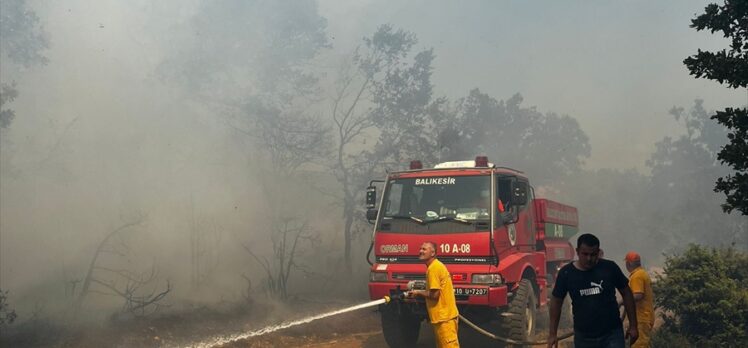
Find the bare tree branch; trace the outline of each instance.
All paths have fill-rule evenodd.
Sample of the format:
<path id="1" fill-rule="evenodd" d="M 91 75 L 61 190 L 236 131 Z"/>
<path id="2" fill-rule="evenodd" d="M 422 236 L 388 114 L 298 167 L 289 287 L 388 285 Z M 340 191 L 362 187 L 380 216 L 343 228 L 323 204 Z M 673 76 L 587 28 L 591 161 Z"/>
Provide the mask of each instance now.
<path id="1" fill-rule="evenodd" d="M 97 262 L 103 250 L 107 249 L 109 241 L 120 233 L 130 228 L 141 224 L 145 220 L 145 216 L 141 215 L 139 217 L 116 228 L 107 234 L 103 240 L 99 244 L 92 258 L 80 292 L 75 304 L 75 308 L 80 308 L 84 299 L 87 295 L 91 284 L 93 280 L 93 277 Z"/>

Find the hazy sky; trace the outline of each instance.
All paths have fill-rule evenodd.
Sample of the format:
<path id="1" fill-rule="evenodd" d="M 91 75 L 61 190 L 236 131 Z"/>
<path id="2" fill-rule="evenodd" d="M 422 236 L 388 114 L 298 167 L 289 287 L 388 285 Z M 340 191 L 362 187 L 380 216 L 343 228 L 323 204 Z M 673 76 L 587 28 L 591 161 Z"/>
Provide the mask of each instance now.
<path id="1" fill-rule="evenodd" d="M 709 1 L 466 1 L 342 1 L 320 0 L 320 11 L 327 19 L 333 44 L 340 48 L 353 45 L 360 38 L 371 33 L 380 23 L 389 23 L 416 33 L 423 47 L 434 47 L 436 56 L 434 80 L 437 93 L 453 97 L 463 96 L 475 86 L 498 99 L 505 99 L 518 92 L 524 96 L 526 105 L 575 117 L 590 138 L 593 153 L 588 163 L 590 167 L 643 168 L 644 162 L 653 151 L 655 142 L 680 130 L 667 112 L 673 106 L 691 107 L 695 98 L 704 98 L 707 109 L 746 104 L 748 96 L 745 90 L 730 90 L 708 80 L 697 80 L 689 75 L 681 61 L 698 50 L 727 47 L 726 42 L 718 36 L 696 31 L 688 27 L 695 13 L 701 13 Z"/>
<path id="2" fill-rule="evenodd" d="M 200 1 L 103 0 L 99 1 L 29 1 L 51 37 L 47 65 L 16 72 L 10 64 L 0 65 L 4 80 L 16 80 L 20 97 L 9 105 L 17 114 L 4 145 L 13 167 L 2 179 L 0 274 L 6 283 L 20 285 L 37 280 L 40 274 L 60 274 L 62 268 L 86 261 L 103 234 L 121 224 L 124 217 L 142 212 L 150 217 L 140 230 L 150 237 L 144 241 L 164 263 L 184 261 L 172 255 L 188 249 L 184 238 L 192 208 L 208 219 L 226 221 L 224 241 L 238 254 L 246 258 L 236 241 L 245 241 L 258 191 L 250 176 L 247 149 L 211 108 L 184 99 L 177 89 L 157 79 L 155 71 L 170 48 L 172 36 L 198 10 Z M 704 98 L 707 109 L 746 104 L 746 91 L 729 90 L 713 82 L 690 77 L 681 61 L 699 48 L 713 49 L 727 46 L 719 37 L 688 28 L 691 19 L 708 1 L 593 1 L 579 2 L 469 1 L 321 1 L 319 13 L 326 18 L 331 48 L 320 56 L 329 58 L 332 66 L 384 22 L 417 33 L 421 49 L 433 47 L 436 55 L 433 78 L 437 94 L 457 99 L 476 87 L 500 100 L 520 92 L 525 98 L 524 105 L 576 117 L 592 144 L 591 168 L 644 168 L 644 163 L 661 137 L 682 131 L 667 113 L 672 106 L 691 106 L 695 98 Z"/>
<path id="3" fill-rule="evenodd" d="M 717 49 L 728 45 L 720 36 L 693 30 L 687 26 L 695 13 L 700 13 L 709 1 L 579 1 L 549 2 L 497 1 L 346 1 L 320 0 L 319 13 L 327 19 L 331 48 L 324 57 L 349 54 L 364 36 L 370 35 L 384 22 L 418 34 L 420 48 L 433 47 L 436 53 L 434 80 L 436 93 L 457 99 L 476 87 L 498 99 L 505 99 L 518 92 L 525 97 L 524 106 L 535 106 L 542 112 L 551 111 L 575 117 L 590 138 L 593 150 L 588 167 L 641 168 L 659 139 L 682 131 L 667 111 L 673 106 L 691 107 L 695 98 L 703 98 L 709 110 L 748 103 L 747 91 L 728 89 L 714 82 L 689 76 L 682 60 L 700 49 Z M 150 91 L 159 87 L 152 74 L 168 47 L 162 46 L 173 23 L 187 19 L 195 10 L 196 1 L 183 2 L 177 9 L 172 3 L 102 1 L 96 2 L 79 1 L 64 3 L 33 2 L 51 36 L 50 64 L 27 75 L 21 83 L 31 85 L 44 81 L 50 92 L 45 95 L 58 118 L 75 108 L 112 107 L 111 103 L 128 103 L 115 97 L 135 91 L 147 96 L 159 95 L 150 108 L 140 104 L 148 113 L 171 102 L 178 108 L 180 101 L 161 97 L 165 90 Z M 30 95 L 23 92 L 17 104 L 23 104 Z M 90 98 L 80 99 L 80 93 Z M 22 111 L 25 105 L 16 105 Z"/>

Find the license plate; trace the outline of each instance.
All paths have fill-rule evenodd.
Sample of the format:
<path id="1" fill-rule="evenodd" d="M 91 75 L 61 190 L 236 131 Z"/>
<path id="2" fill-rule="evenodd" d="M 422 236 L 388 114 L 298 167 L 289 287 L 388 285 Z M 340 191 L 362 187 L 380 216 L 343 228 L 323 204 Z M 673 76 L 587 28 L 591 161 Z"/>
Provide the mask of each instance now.
<path id="1" fill-rule="evenodd" d="M 488 289 L 484 288 L 455 288 L 454 290 L 454 294 L 460 296 L 460 295 L 465 296 L 463 295 L 472 296 L 483 296 L 487 295 L 488 291 Z"/>

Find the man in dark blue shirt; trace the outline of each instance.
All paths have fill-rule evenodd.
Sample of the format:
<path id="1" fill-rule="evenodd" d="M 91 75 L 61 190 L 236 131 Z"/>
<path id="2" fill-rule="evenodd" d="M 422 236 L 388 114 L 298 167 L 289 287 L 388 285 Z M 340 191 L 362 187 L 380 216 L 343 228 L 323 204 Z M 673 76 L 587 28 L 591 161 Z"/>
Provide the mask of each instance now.
<path id="1" fill-rule="evenodd" d="M 557 347 L 557 331 L 563 302 L 567 292 L 571 298 L 574 321 L 574 342 L 576 348 L 624 348 L 625 342 L 622 324 L 615 295 L 615 288 L 621 293 L 629 321 L 629 328 L 626 334 L 633 344 L 638 336 L 634 296 L 628 286 L 628 280 L 618 266 L 612 261 L 599 258 L 600 244 L 598 238 L 591 234 L 582 234 L 577 241 L 577 250 L 578 260 L 568 264 L 559 270 L 553 290 L 550 305 L 550 323 L 548 347 Z"/>

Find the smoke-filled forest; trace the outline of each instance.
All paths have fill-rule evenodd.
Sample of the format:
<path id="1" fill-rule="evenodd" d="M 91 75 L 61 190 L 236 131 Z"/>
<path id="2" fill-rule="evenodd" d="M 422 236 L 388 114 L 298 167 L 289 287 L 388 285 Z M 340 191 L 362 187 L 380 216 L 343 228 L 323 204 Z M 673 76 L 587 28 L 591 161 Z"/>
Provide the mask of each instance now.
<path id="1" fill-rule="evenodd" d="M 156 347 L 187 346 L 211 337 L 257 329 L 263 326 L 369 300 L 367 254 L 374 228 L 366 220 L 365 195 L 369 181 L 406 168 L 413 159 L 427 166 L 486 155 L 493 164 L 519 169 L 527 175 L 536 195 L 578 208 L 580 232 L 597 234 L 606 257 L 621 264 L 626 251 L 637 250 L 648 269 L 667 269 L 689 246 L 736 253 L 747 266 L 748 230 L 745 157 L 724 153 L 746 139 L 748 11 L 744 1 L 723 1 L 736 7 L 738 34 L 700 29 L 692 22 L 712 1 L 647 2 L 355 1 L 317 0 L 57 1 L 1 0 L 0 9 L 0 344 L 4 346 Z M 370 311 L 321 322 L 271 338 L 242 341 L 235 346 L 302 346 L 319 341 L 323 346 L 384 347 L 378 313 Z M 713 76 L 686 60 L 700 52 L 726 50 L 736 66 L 727 76 Z M 712 116 L 728 108 L 743 110 L 730 124 Z M 747 275 L 737 288 L 746 309 Z"/>

